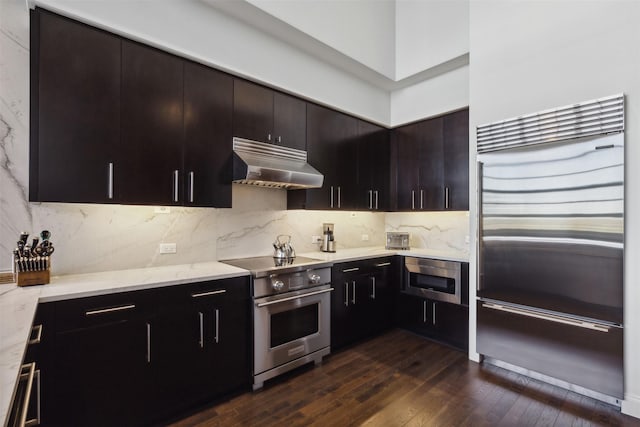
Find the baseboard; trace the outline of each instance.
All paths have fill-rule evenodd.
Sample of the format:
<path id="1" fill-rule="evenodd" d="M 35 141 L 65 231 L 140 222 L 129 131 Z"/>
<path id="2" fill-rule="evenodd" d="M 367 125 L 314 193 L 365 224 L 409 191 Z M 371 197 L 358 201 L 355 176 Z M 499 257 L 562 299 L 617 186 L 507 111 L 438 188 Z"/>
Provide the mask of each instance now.
<path id="1" fill-rule="evenodd" d="M 640 396 L 626 395 L 624 400 L 621 403 L 621 411 L 622 413 L 636 418 L 640 418 Z"/>

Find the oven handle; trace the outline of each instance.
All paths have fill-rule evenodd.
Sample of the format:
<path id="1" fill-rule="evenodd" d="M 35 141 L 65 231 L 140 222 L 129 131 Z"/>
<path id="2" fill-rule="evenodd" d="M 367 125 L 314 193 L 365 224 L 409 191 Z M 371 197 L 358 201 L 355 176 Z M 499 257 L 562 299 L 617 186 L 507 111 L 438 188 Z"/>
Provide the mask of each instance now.
<path id="1" fill-rule="evenodd" d="M 284 302 L 302 298 L 330 292 L 334 290 L 334 288 L 328 288 L 328 289 L 317 291 L 289 297 L 257 304 L 257 307 L 263 307 Z"/>

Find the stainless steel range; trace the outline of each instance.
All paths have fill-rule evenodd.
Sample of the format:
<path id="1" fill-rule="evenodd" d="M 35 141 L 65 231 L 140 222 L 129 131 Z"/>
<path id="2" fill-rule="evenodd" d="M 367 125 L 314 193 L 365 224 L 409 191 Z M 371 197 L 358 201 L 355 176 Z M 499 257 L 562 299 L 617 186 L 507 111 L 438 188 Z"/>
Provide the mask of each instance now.
<path id="1" fill-rule="evenodd" d="M 272 256 L 226 260 L 221 262 L 251 271 L 253 284 L 254 341 L 254 390 L 261 388 L 266 380 L 312 361 L 316 364 L 321 363 L 323 357 L 330 353 L 330 317 L 331 267 L 332 263 L 301 257 L 274 260 Z"/>

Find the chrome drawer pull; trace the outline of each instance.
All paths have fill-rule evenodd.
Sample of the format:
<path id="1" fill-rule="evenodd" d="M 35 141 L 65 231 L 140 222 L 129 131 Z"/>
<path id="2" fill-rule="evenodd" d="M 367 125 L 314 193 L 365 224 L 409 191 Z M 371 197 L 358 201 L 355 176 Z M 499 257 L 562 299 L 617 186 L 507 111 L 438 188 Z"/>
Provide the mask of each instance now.
<path id="1" fill-rule="evenodd" d="M 483 303 L 482 307 L 486 308 L 518 315 L 554 322 L 602 332 L 609 332 L 610 328 L 606 326 L 574 319 L 531 311 L 492 303 Z"/>
<path id="2" fill-rule="evenodd" d="M 196 298 L 214 295 L 226 293 L 226 290 L 224 289 L 221 290 L 209 291 L 198 293 L 191 294 L 192 299 L 193 298 Z"/>
<path id="3" fill-rule="evenodd" d="M 37 334 L 35 338 L 29 340 L 28 345 L 39 344 L 41 341 L 43 326 L 44 325 L 40 324 L 35 326 L 32 329 L 32 335 L 34 331 L 37 331 Z"/>
<path id="4" fill-rule="evenodd" d="M 107 313 L 121 311 L 129 310 L 135 308 L 135 304 L 128 304 L 130 305 L 126 305 L 108 308 L 103 309 L 91 310 L 85 312 L 85 315 L 88 316 Z"/>
<path id="5" fill-rule="evenodd" d="M 359 271 L 359 268 L 357 267 L 353 268 L 351 268 L 342 270 L 343 273 Z"/>
<path id="6" fill-rule="evenodd" d="M 391 263 L 389 262 L 382 262 L 384 263 L 375 264 L 374 267 L 383 267 L 391 265 Z"/>
<path id="7" fill-rule="evenodd" d="M 204 347 L 204 343 L 203 318 L 203 314 L 202 312 L 198 312 L 199 318 L 199 328 L 200 326 L 199 335 L 199 344 L 200 348 L 203 348 Z"/>

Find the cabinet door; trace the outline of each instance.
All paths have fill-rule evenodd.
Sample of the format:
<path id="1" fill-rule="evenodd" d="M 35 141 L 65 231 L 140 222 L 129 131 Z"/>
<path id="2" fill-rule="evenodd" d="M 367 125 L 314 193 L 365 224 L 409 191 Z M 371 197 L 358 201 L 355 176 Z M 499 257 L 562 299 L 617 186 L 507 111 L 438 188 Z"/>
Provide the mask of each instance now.
<path id="1" fill-rule="evenodd" d="M 420 159 L 420 190 L 418 195 L 416 195 L 416 204 L 419 204 L 421 210 L 442 210 L 444 207 L 444 166 L 443 131 L 443 117 L 438 117 L 420 123 L 419 157 Z"/>
<path id="2" fill-rule="evenodd" d="M 448 115 L 444 117 L 444 165 L 445 209 L 458 210 L 469 210 L 469 110 L 465 109 Z"/>
<path id="3" fill-rule="evenodd" d="M 390 206 L 390 167 L 389 160 L 390 156 L 389 137 L 389 130 L 364 121 L 358 120 L 358 190 L 356 201 L 356 208 L 366 210 L 388 210 Z"/>
<path id="4" fill-rule="evenodd" d="M 145 322 L 135 319 L 122 319 L 115 322 L 98 325 L 94 327 L 66 331 L 58 333 L 55 338 L 55 391 L 53 395 L 57 403 L 53 425 L 68 426 L 93 426 L 138 425 L 146 423 L 152 391 L 147 350 L 147 328 Z"/>
<path id="5" fill-rule="evenodd" d="M 274 99 L 273 113 L 274 141 L 276 144 L 301 150 L 306 150 L 306 102 L 297 98 L 277 92 L 274 92 Z"/>
<path id="6" fill-rule="evenodd" d="M 273 142 L 273 91 L 262 86 L 240 79 L 234 79 L 233 128 L 233 136 L 249 139 L 262 142 Z"/>
<path id="7" fill-rule="evenodd" d="M 252 380 L 251 375 L 251 360 L 249 356 L 251 351 L 251 314 L 250 310 L 251 306 L 249 281 L 247 277 L 228 279 L 219 281 L 227 292 L 208 305 L 209 322 L 210 328 L 208 338 L 212 355 L 210 361 L 214 380 L 213 391 L 219 394 L 224 394 L 244 387 L 248 387 Z"/>
<path id="8" fill-rule="evenodd" d="M 430 312 L 430 308 L 425 299 L 401 293 L 398 296 L 397 303 L 396 316 L 399 326 L 420 334 L 426 334 L 431 327 Z"/>
<path id="9" fill-rule="evenodd" d="M 231 207 L 232 179 L 232 151 L 233 83 L 232 77 L 199 64 L 185 61 L 184 96 L 184 174 L 183 178 L 184 204 L 188 206 L 217 207 Z"/>
<path id="10" fill-rule="evenodd" d="M 353 287 L 349 277 L 342 273 L 342 269 L 339 264 L 332 269 L 332 281 L 334 290 L 331 294 L 331 345 L 332 349 L 338 349 L 352 342 L 353 326 L 351 319 L 351 302 L 350 298 Z"/>
<path id="11" fill-rule="evenodd" d="M 414 210 L 419 209 L 420 173 L 421 162 L 419 144 L 421 127 L 419 122 L 394 129 L 394 138 L 396 146 L 397 158 L 397 204 L 398 210 Z"/>
<path id="12" fill-rule="evenodd" d="M 30 201 L 111 203 L 109 165 L 114 162 L 120 137 L 120 39 L 116 36 L 37 8 L 32 14 L 32 37 L 31 62 L 32 66 L 31 121 Z"/>
<path id="13" fill-rule="evenodd" d="M 437 339 L 465 351 L 468 349 L 468 307 L 466 306 L 435 301 L 431 301 L 433 313 L 432 313 Z"/>
<path id="14" fill-rule="evenodd" d="M 170 205 L 183 202 L 182 187 L 179 183 L 183 161 L 183 60 L 167 53 L 129 41 L 122 40 L 122 140 L 120 152 L 120 161 L 115 166 L 115 172 L 117 193 L 123 203 Z"/>

